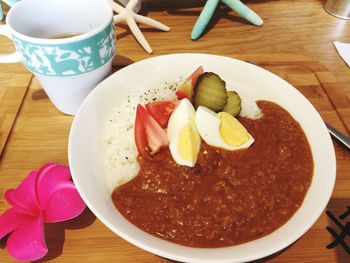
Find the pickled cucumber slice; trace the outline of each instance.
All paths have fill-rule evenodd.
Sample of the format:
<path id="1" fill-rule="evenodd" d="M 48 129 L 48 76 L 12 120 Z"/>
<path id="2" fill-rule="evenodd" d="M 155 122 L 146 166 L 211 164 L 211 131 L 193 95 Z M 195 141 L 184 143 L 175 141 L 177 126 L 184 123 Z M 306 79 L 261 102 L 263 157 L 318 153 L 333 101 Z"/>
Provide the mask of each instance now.
<path id="1" fill-rule="evenodd" d="M 237 92 L 233 91 L 228 91 L 227 94 L 228 95 L 227 102 L 223 109 L 223 111 L 228 113 L 232 115 L 232 116 L 236 116 L 240 113 L 241 109 L 241 99 Z"/>
<path id="2" fill-rule="evenodd" d="M 198 79 L 195 87 L 193 101 L 195 108 L 199 106 L 204 106 L 216 112 L 222 111 L 227 101 L 227 96 L 226 85 L 224 81 L 216 74 L 211 72 L 206 72 L 201 74 Z"/>

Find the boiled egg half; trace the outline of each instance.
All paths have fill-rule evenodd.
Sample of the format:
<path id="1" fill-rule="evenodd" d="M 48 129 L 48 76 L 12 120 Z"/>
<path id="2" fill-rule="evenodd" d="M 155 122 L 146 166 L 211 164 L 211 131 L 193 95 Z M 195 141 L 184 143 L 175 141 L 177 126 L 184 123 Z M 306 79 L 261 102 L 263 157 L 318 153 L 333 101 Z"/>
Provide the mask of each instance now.
<path id="1" fill-rule="evenodd" d="M 205 142 L 210 145 L 216 147 L 221 148 L 232 151 L 235 150 L 247 148 L 254 143 L 254 138 L 250 135 L 243 125 L 233 116 L 225 112 L 221 112 L 217 114 L 209 109 L 203 106 L 198 106 L 196 113 L 196 126 L 200 135 Z"/>
<path id="2" fill-rule="evenodd" d="M 188 99 L 182 99 L 174 111 L 171 115 L 169 119 L 167 130 L 167 134 L 169 142 L 169 148 L 173 158 L 178 164 L 191 167 L 195 165 L 200 147 L 201 139 L 195 124 L 195 115 L 196 115 L 194 107 Z"/>

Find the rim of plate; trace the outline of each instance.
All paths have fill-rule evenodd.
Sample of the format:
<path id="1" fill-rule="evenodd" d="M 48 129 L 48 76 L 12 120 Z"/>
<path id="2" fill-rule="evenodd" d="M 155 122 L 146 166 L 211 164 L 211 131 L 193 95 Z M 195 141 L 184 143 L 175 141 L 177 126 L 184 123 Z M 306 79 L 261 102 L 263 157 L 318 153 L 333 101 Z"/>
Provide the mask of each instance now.
<path id="1" fill-rule="evenodd" d="M 216 262 L 228 263 L 229 262 L 245 262 L 260 259 L 276 253 L 289 246 L 304 235 L 314 224 L 320 216 L 327 205 L 331 197 L 334 188 L 336 176 L 336 162 L 335 153 L 331 138 L 323 121 L 318 112 L 311 103 L 305 96 L 290 84 L 280 77 L 265 69 L 247 62 L 235 58 L 212 54 L 194 53 L 175 53 L 177 54 L 162 55 L 149 58 L 136 62 L 121 69 L 110 76 L 100 83 L 86 98 L 78 110 L 72 124 L 69 136 L 68 149 L 68 154 L 69 164 L 71 164 L 74 157 L 72 155 L 72 141 L 76 135 L 77 121 L 80 117 L 81 112 L 83 112 L 94 96 L 106 88 L 105 83 L 125 71 L 129 71 L 141 64 L 147 64 L 153 61 L 168 59 L 182 59 L 207 58 L 231 61 L 237 63 L 243 63 L 248 65 L 256 70 L 261 71 L 273 78 L 277 78 L 296 93 L 304 99 L 307 106 L 311 108 L 313 114 L 322 121 L 321 125 L 328 135 L 328 145 L 332 151 L 327 153 L 332 166 L 330 169 L 333 172 L 329 176 L 330 183 L 327 189 L 324 190 L 322 196 L 324 197 L 318 207 L 318 213 L 311 216 L 305 221 L 306 223 L 285 239 L 274 246 L 259 253 L 252 252 L 238 258 L 234 258 L 217 259 Z M 75 184 L 79 193 L 86 204 L 99 220 L 115 233 L 124 239 L 142 249 L 157 255 L 170 259 L 185 262 L 201 262 L 203 263 L 212 262 L 212 259 L 206 259 L 204 251 L 209 251 L 227 249 L 233 248 L 237 249 L 241 246 L 259 240 L 263 240 L 285 226 L 295 215 L 300 210 L 303 205 L 311 187 L 315 176 L 315 170 L 314 172 L 312 182 L 300 207 L 292 217 L 283 225 L 268 235 L 245 243 L 229 247 L 215 248 L 197 248 L 182 246 L 175 243 L 160 239 L 164 244 L 169 243 L 172 245 L 179 246 L 184 251 L 196 251 L 204 255 L 198 258 L 187 255 L 175 253 L 171 251 L 165 251 L 160 247 L 156 248 L 137 239 L 128 235 L 123 231 L 104 218 L 97 207 L 85 196 L 84 191 L 79 184 Z M 73 181 L 77 183 L 76 171 L 74 166 L 70 167 Z M 139 229 L 141 231 L 149 235 L 154 238 L 158 238 Z"/>

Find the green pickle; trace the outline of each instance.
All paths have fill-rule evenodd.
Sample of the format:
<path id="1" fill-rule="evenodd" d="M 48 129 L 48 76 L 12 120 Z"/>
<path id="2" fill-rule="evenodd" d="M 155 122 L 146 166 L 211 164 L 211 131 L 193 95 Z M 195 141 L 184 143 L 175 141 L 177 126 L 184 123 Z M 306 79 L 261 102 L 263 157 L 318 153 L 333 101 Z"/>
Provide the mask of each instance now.
<path id="1" fill-rule="evenodd" d="M 211 72 L 206 72 L 201 74 L 198 79 L 195 87 L 193 101 L 195 108 L 199 106 L 204 106 L 216 112 L 222 111 L 227 103 L 227 99 L 228 97 L 226 89 L 226 85 L 224 81 L 216 74 Z"/>
<path id="2" fill-rule="evenodd" d="M 228 95 L 227 102 L 223 109 L 223 111 L 228 113 L 232 115 L 233 116 L 238 116 L 241 110 L 241 99 L 237 92 L 233 91 L 228 91 L 227 94 Z"/>

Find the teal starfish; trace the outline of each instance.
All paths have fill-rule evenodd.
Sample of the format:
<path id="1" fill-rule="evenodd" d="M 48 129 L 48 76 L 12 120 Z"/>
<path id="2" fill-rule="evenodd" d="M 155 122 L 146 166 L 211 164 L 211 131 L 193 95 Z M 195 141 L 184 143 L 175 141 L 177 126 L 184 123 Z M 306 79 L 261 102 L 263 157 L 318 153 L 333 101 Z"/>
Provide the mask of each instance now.
<path id="1" fill-rule="evenodd" d="M 207 26 L 213 15 L 216 8 L 220 1 L 221 1 L 226 5 L 237 12 L 239 15 L 254 25 L 259 26 L 263 25 L 263 20 L 252 10 L 241 2 L 242 1 L 236 0 L 207 0 L 207 1 L 204 7 L 193 28 L 191 35 L 191 40 L 196 40 L 200 37 Z"/>
<path id="2" fill-rule="evenodd" d="M 3 13 L 2 4 L 1 2 L 3 2 L 10 6 L 11 7 L 18 2 L 20 1 L 18 0 L 0 0 L 0 21 L 3 19 Z"/>

